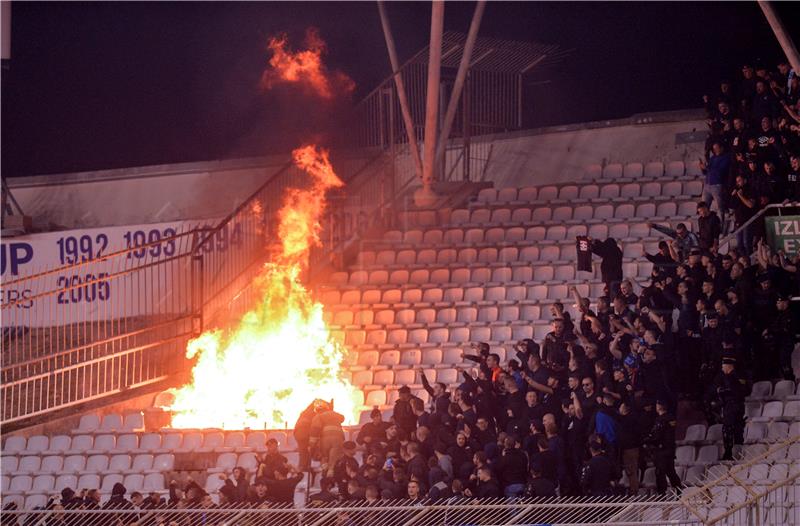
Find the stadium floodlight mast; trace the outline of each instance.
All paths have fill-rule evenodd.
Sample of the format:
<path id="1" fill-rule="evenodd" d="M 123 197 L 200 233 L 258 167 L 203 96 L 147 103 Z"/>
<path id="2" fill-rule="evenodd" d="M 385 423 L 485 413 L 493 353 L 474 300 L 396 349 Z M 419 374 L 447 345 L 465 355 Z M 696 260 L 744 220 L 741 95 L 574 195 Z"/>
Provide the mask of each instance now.
<path id="1" fill-rule="evenodd" d="M 758 3 L 764 14 L 764 15 L 783 50 L 785 55 L 796 75 L 800 74 L 800 55 L 791 37 L 785 29 L 782 22 L 771 4 L 768 0 L 759 0 Z"/>
<path id="2" fill-rule="evenodd" d="M 437 198 L 432 186 L 436 178 L 436 171 L 442 158 L 470 63 L 472 51 L 485 7 L 485 0 L 479 0 L 474 13 L 440 135 L 437 129 L 439 111 L 444 5 L 442 0 L 432 1 L 431 30 L 429 49 L 425 121 L 423 143 L 423 155 L 420 156 L 406 93 L 400 70 L 394 41 L 383 1 L 379 0 L 378 7 L 404 122 L 417 177 L 422 181 L 422 187 L 413 195 L 416 206 L 433 206 Z"/>

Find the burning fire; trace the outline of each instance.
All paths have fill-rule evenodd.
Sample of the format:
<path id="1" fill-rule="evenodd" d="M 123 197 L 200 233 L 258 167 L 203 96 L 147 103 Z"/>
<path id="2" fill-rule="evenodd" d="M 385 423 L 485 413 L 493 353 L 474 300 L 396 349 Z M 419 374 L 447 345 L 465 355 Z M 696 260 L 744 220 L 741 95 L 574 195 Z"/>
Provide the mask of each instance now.
<path id="1" fill-rule="evenodd" d="M 280 83 L 295 83 L 303 85 L 322 98 L 331 99 L 338 94 L 346 94 L 352 92 L 355 86 L 354 82 L 345 74 L 337 71 L 329 71 L 322 62 L 322 56 L 326 51 L 326 45 L 315 28 L 309 28 L 306 32 L 304 43 L 307 49 L 294 52 L 288 48 L 288 37 L 284 34 L 271 38 L 268 44 L 269 49 L 273 55 L 269 62 L 271 68 L 263 73 L 261 81 L 262 88 L 269 89 Z"/>
<path id="2" fill-rule="evenodd" d="M 334 401 L 336 410 L 345 416 L 347 424 L 356 421 L 360 394 L 344 377 L 341 365 L 347 351 L 331 337 L 323 319 L 322 305 L 314 301 L 300 280 L 301 273 L 307 268 L 310 249 L 319 243 L 320 217 L 325 207 L 325 191 L 344 185 L 333 170 L 326 151 L 319 151 L 312 145 L 293 151 L 294 163 L 312 177 L 313 183 L 309 189 L 288 189 L 279 214 L 280 251 L 278 255 L 265 265 L 253 286 L 262 293 L 260 303 L 244 315 L 238 326 L 231 329 L 207 331 L 189 343 L 186 354 L 190 358 L 197 357 L 192 382 L 176 391 L 174 403 L 167 409 L 173 412 L 172 426 L 184 428 L 283 428 L 286 424 L 293 426 L 300 413 L 316 398 Z"/>

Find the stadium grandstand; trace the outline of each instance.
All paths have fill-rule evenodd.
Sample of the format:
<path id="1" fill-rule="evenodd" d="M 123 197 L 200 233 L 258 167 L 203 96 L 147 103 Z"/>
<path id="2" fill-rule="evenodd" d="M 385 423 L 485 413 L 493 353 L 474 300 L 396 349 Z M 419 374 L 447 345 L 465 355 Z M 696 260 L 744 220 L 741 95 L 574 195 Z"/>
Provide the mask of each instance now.
<path id="1" fill-rule="evenodd" d="M 477 37 L 484 3 L 479 2 L 469 34 L 432 31 L 431 44 L 400 66 L 388 21 L 381 10 L 393 75 L 354 108 L 351 144 L 327 152 L 309 145 L 289 155 L 4 179 L 2 261 L 2 525 L 248 525 L 755 524 L 800 524 L 800 169 L 800 78 L 785 57 L 744 65 L 712 93 L 696 94 L 706 107 L 548 128 L 522 130 L 523 78 L 531 69 L 569 58 L 556 46 Z M 438 67 L 453 71 L 446 105 L 434 109 L 424 81 Z"/>

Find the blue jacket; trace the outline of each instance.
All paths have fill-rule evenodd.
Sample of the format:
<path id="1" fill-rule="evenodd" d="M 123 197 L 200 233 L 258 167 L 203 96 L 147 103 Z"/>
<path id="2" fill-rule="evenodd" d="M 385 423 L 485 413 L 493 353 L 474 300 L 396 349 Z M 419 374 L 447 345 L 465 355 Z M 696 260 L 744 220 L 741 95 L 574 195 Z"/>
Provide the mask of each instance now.
<path id="1" fill-rule="evenodd" d="M 595 415 L 595 430 L 597 434 L 602 435 L 608 444 L 616 444 L 616 429 L 617 423 L 613 416 L 601 408 Z"/>
<path id="2" fill-rule="evenodd" d="M 730 154 L 724 153 L 718 156 L 712 155 L 707 164 L 705 172 L 706 177 L 704 182 L 708 185 L 720 185 L 725 183 L 730 169 L 731 161 Z"/>

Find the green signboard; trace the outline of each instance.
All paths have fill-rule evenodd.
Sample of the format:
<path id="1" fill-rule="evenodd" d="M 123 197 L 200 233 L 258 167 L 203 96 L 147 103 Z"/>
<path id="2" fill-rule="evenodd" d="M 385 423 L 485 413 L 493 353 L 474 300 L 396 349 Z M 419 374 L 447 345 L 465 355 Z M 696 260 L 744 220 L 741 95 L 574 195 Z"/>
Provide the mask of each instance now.
<path id="1" fill-rule="evenodd" d="M 794 255 L 800 253 L 800 215 L 787 215 L 783 216 L 771 216 L 765 217 L 765 223 L 767 240 L 769 245 L 773 251 L 782 251 L 787 255 Z"/>

